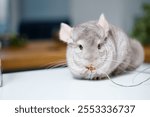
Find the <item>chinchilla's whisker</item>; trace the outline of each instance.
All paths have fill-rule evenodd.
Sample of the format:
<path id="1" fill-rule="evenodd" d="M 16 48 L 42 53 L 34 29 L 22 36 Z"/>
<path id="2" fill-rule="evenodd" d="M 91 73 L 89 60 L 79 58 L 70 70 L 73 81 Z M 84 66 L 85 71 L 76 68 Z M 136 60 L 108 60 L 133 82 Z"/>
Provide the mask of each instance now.
<path id="1" fill-rule="evenodd" d="M 59 64 L 55 65 L 51 65 L 46 68 L 48 69 L 59 68 L 57 67 L 61 68 L 59 67 L 63 68 L 67 66 L 66 64 Z"/>
<path id="2" fill-rule="evenodd" d="M 150 75 L 150 72 L 144 72 L 149 69 L 150 69 L 150 67 L 148 67 L 146 68 L 141 71 L 137 70 L 139 71 L 136 70 L 135 72 L 139 72 L 135 75 L 135 78 L 139 75 L 143 73 L 146 74 Z M 134 79 L 131 81 L 134 82 Z"/>
<path id="3" fill-rule="evenodd" d="M 149 67 L 147 68 L 146 68 L 143 70 L 142 71 L 138 70 L 134 70 L 134 72 L 142 73 L 149 74 L 150 74 L 150 72 L 144 72 L 148 69 L 150 69 L 150 67 Z M 103 61 L 108 61 L 117 62 L 115 63 L 119 62 L 120 64 L 120 61 L 112 60 L 106 59 Z M 127 65 L 130 66 L 134 68 L 135 68 L 135 66 L 131 64 Z M 125 70 L 125 72 L 130 72 L 132 70 Z M 121 63 L 126 64 L 125 62 L 121 62 Z"/>
<path id="4" fill-rule="evenodd" d="M 47 69 L 60 67 L 66 67 L 67 65 L 65 61 L 60 61 L 60 62 L 56 64 L 57 63 L 53 62 L 49 63 L 49 65 L 46 65 L 45 69 L 46 68 Z"/>
<path id="5" fill-rule="evenodd" d="M 66 64 L 66 61 L 61 61 L 57 62 L 52 62 L 46 63 L 46 64 L 41 66 L 41 68 L 46 68 L 46 69 L 50 67 L 55 65 Z"/>
<path id="6" fill-rule="evenodd" d="M 111 61 L 117 63 L 121 63 L 125 64 L 127 63 L 122 61 L 111 59 L 100 58 L 100 61 Z M 127 65 L 133 68 L 133 69 L 136 68 L 134 65 L 131 64 Z M 76 60 L 76 62 L 82 62 L 77 60 Z"/>
<path id="7" fill-rule="evenodd" d="M 112 80 L 110 76 L 106 73 L 101 70 L 102 72 L 103 73 L 104 73 L 109 80 L 114 84 L 122 87 L 135 87 L 140 85 L 150 80 L 150 77 L 145 80 L 142 81 L 142 82 L 132 85 L 126 85 L 120 84 Z M 134 72 L 138 72 L 135 77 L 138 77 L 136 76 L 142 73 L 150 74 L 149 72 L 144 72 L 149 69 L 150 69 L 150 67 L 149 67 L 147 68 L 146 68 L 143 70 L 142 71 L 138 70 L 134 70 Z M 115 62 L 118 63 L 116 62 L 121 63 L 127 64 L 124 62 L 114 60 L 104 59 L 102 60 Z M 130 71 L 128 70 L 123 70 L 122 68 L 122 71 L 130 73 Z M 90 75 L 90 80 L 92 77 L 92 75 Z M 132 64 L 130 66 L 134 67 Z M 120 69 L 121 71 L 121 68 Z M 132 72 L 131 71 L 131 73 L 132 73 Z"/>
<path id="8" fill-rule="evenodd" d="M 138 74 L 139 73 L 141 73 L 150 74 L 150 72 L 144 72 L 149 69 L 150 69 L 150 67 L 146 67 L 148 68 L 144 68 L 141 72 L 140 70 L 135 70 L 135 72 L 139 72 L 137 73 L 136 77 Z"/>
<path id="9" fill-rule="evenodd" d="M 125 64 L 127 63 L 122 61 L 111 59 L 99 59 L 102 61 L 111 61 L 116 63 L 120 63 L 121 65 L 121 63 Z M 134 68 L 132 69 L 136 68 L 134 65 L 130 64 L 127 65 Z"/>
<path id="10" fill-rule="evenodd" d="M 113 81 L 110 77 L 109 75 L 103 72 L 107 76 L 108 79 L 115 84 L 123 87 L 135 87 L 135 86 L 138 86 L 148 81 L 148 80 L 150 80 L 150 77 L 145 80 L 143 80 L 142 82 L 139 83 L 134 85 L 122 85 L 122 84 L 120 84 Z M 136 77 L 141 74 L 141 73 L 150 74 L 149 72 L 145 72 L 146 70 L 150 69 L 150 67 L 146 68 L 141 71 L 140 70 L 134 70 L 134 72 L 137 72 L 137 74 L 135 76 Z M 129 73 L 130 71 L 129 70 L 123 70 L 124 72 L 128 72 Z M 113 61 L 113 62 L 119 62 L 120 63 L 119 61 L 116 61 L 116 60 L 111 60 L 111 61 Z M 105 61 L 108 61 L 108 59 L 105 59 Z M 132 64 L 130 66 L 135 67 Z M 125 64 L 125 62 L 121 62 Z M 110 61 L 110 60 L 109 61 Z M 133 81 L 132 81 L 133 82 Z"/>
<path id="11" fill-rule="evenodd" d="M 121 63 L 121 61 L 112 60 L 104 59 L 102 60 L 101 58 L 101 61 L 111 61 L 117 63 Z M 121 69 L 121 66 L 120 69 L 121 70 L 125 72 L 128 72 L 128 70 L 125 71 L 124 69 Z M 75 63 L 71 61 L 70 61 L 70 63 Z M 80 62 L 82 61 L 77 61 L 77 60 L 75 61 Z M 82 64 L 81 62 L 80 66 Z M 123 62 L 122 61 L 122 63 L 123 63 Z M 124 63 L 125 65 L 125 62 Z M 96 64 L 96 66 L 97 66 L 97 65 Z M 133 67 L 133 66 L 132 65 L 132 67 Z"/>
<path id="12" fill-rule="evenodd" d="M 150 77 L 145 80 L 144 80 L 141 82 L 137 84 L 131 85 L 124 85 L 116 82 L 111 79 L 109 75 L 101 70 L 101 72 L 105 74 L 110 81 L 116 85 L 123 87 L 135 87 L 140 85 L 148 81 L 149 79 L 150 81 Z"/>
<path id="13" fill-rule="evenodd" d="M 150 74 L 150 72 L 145 72 L 145 70 L 139 71 L 141 70 L 136 70 L 135 68 L 136 68 L 134 65 L 130 64 L 127 65 L 129 66 L 133 69 L 135 69 L 134 71 L 129 70 L 125 69 L 127 70 L 121 68 L 120 66 L 120 70 L 122 70 L 124 72 L 129 72 L 127 73 L 131 72 L 129 73 L 134 72 L 141 73 Z M 126 62 L 118 61 L 120 60 L 107 59 L 102 58 L 102 59 L 99 60 L 102 61 L 111 61 L 117 63 L 121 63 L 119 64 L 123 63 L 121 64 L 126 64 Z M 80 62 L 79 60 L 78 62 Z M 118 67 L 119 67 L 119 66 L 118 65 Z"/>

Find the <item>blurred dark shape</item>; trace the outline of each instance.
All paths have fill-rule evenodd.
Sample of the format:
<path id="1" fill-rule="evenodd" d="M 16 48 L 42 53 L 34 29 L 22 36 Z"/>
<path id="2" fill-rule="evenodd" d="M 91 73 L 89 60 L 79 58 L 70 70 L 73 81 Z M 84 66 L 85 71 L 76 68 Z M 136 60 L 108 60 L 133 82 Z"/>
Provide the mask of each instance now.
<path id="1" fill-rule="evenodd" d="M 59 31 L 60 25 L 61 21 L 62 22 L 66 23 L 70 25 L 70 20 L 69 18 L 65 18 L 65 19 L 54 20 L 42 21 L 23 21 L 20 23 L 19 30 L 19 34 L 22 36 L 28 37 L 27 38 L 32 40 L 43 39 L 47 39 L 52 38 L 53 34 Z"/>
<path id="2" fill-rule="evenodd" d="M 135 38 L 139 40 L 143 45 L 149 45 L 150 43 L 150 38 L 149 40 L 150 36 L 150 5 L 149 3 L 145 3 L 144 5 L 143 3 L 143 7 L 144 15 L 136 19 L 133 29 L 132 33 L 131 35 Z"/>
<path id="3" fill-rule="evenodd" d="M 2 48 L 11 47 L 22 47 L 26 45 L 28 41 L 27 38 L 19 35 L 7 34 L 3 35 L 1 35 L 0 38 L 0 40 Z"/>
<path id="4" fill-rule="evenodd" d="M 14 35 L 10 37 L 10 46 L 17 47 L 22 47 L 26 45 L 27 43 L 27 39 L 24 37 L 22 37 L 18 35 Z"/>

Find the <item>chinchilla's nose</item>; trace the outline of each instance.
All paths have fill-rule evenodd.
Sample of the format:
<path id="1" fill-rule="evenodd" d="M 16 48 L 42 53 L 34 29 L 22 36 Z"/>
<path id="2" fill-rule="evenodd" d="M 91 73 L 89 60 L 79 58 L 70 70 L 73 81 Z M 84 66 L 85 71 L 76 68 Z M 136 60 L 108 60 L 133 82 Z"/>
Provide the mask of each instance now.
<path id="1" fill-rule="evenodd" d="M 94 56 L 90 55 L 88 57 L 88 55 L 84 57 L 84 59 L 90 62 L 94 62 L 92 61 L 96 60 Z"/>
<path id="2" fill-rule="evenodd" d="M 91 72 L 97 69 L 91 64 L 87 66 L 86 65 L 86 69 L 90 70 Z"/>
<path id="3" fill-rule="evenodd" d="M 84 59 L 89 60 L 91 59 L 91 55 L 86 53 L 84 56 Z"/>
<path id="4" fill-rule="evenodd" d="M 97 54 L 96 56 L 94 52 L 91 52 L 87 53 L 89 52 L 85 53 L 84 58 L 86 60 L 90 62 L 91 62 L 97 59 Z"/>

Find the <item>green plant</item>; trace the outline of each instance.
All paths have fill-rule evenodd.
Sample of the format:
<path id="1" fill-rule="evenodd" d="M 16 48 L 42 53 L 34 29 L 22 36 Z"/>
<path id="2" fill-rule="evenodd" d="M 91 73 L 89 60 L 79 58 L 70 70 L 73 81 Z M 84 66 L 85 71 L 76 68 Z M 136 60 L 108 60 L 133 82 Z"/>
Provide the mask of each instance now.
<path id="1" fill-rule="evenodd" d="M 133 28 L 132 35 L 131 33 L 132 37 L 133 37 L 137 39 L 144 45 L 150 44 L 150 4 L 144 4 L 143 6 L 144 14 L 143 16 L 138 18 L 135 22 L 135 24 Z"/>
<path id="2" fill-rule="evenodd" d="M 13 35 L 15 36 L 11 36 L 10 39 L 10 45 L 16 47 L 20 47 L 26 45 L 27 41 L 26 39 L 20 36 Z"/>

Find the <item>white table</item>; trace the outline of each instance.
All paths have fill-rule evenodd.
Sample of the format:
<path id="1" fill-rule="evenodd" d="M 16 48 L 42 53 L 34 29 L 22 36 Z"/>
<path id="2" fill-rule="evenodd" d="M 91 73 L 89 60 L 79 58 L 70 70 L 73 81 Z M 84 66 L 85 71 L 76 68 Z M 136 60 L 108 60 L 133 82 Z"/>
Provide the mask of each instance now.
<path id="1" fill-rule="evenodd" d="M 108 80 L 109 79 L 96 81 L 89 80 L 91 81 L 85 80 L 78 80 L 73 78 L 68 68 L 58 68 L 54 69 L 50 69 L 31 71 L 12 73 L 3 74 L 3 87 L 0 88 L 0 99 L 53 99 L 60 99 L 64 100 L 81 99 L 97 100 L 106 99 L 150 99 L 150 81 L 147 82 L 139 86 L 135 87 L 131 87 L 129 88 L 117 86 Z M 148 74 L 140 74 L 136 77 L 134 77 L 136 73 L 132 74 L 128 74 L 120 76 L 113 78 L 114 81 L 125 85 L 134 84 L 138 83 L 146 78 L 150 77 L 150 75 Z M 150 64 L 144 64 L 138 69 L 141 70 L 148 67 L 150 68 Z M 146 71 L 150 73 L 150 69 Z M 134 78 L 134 82 L 132 82 L 133 80 Z"/>

